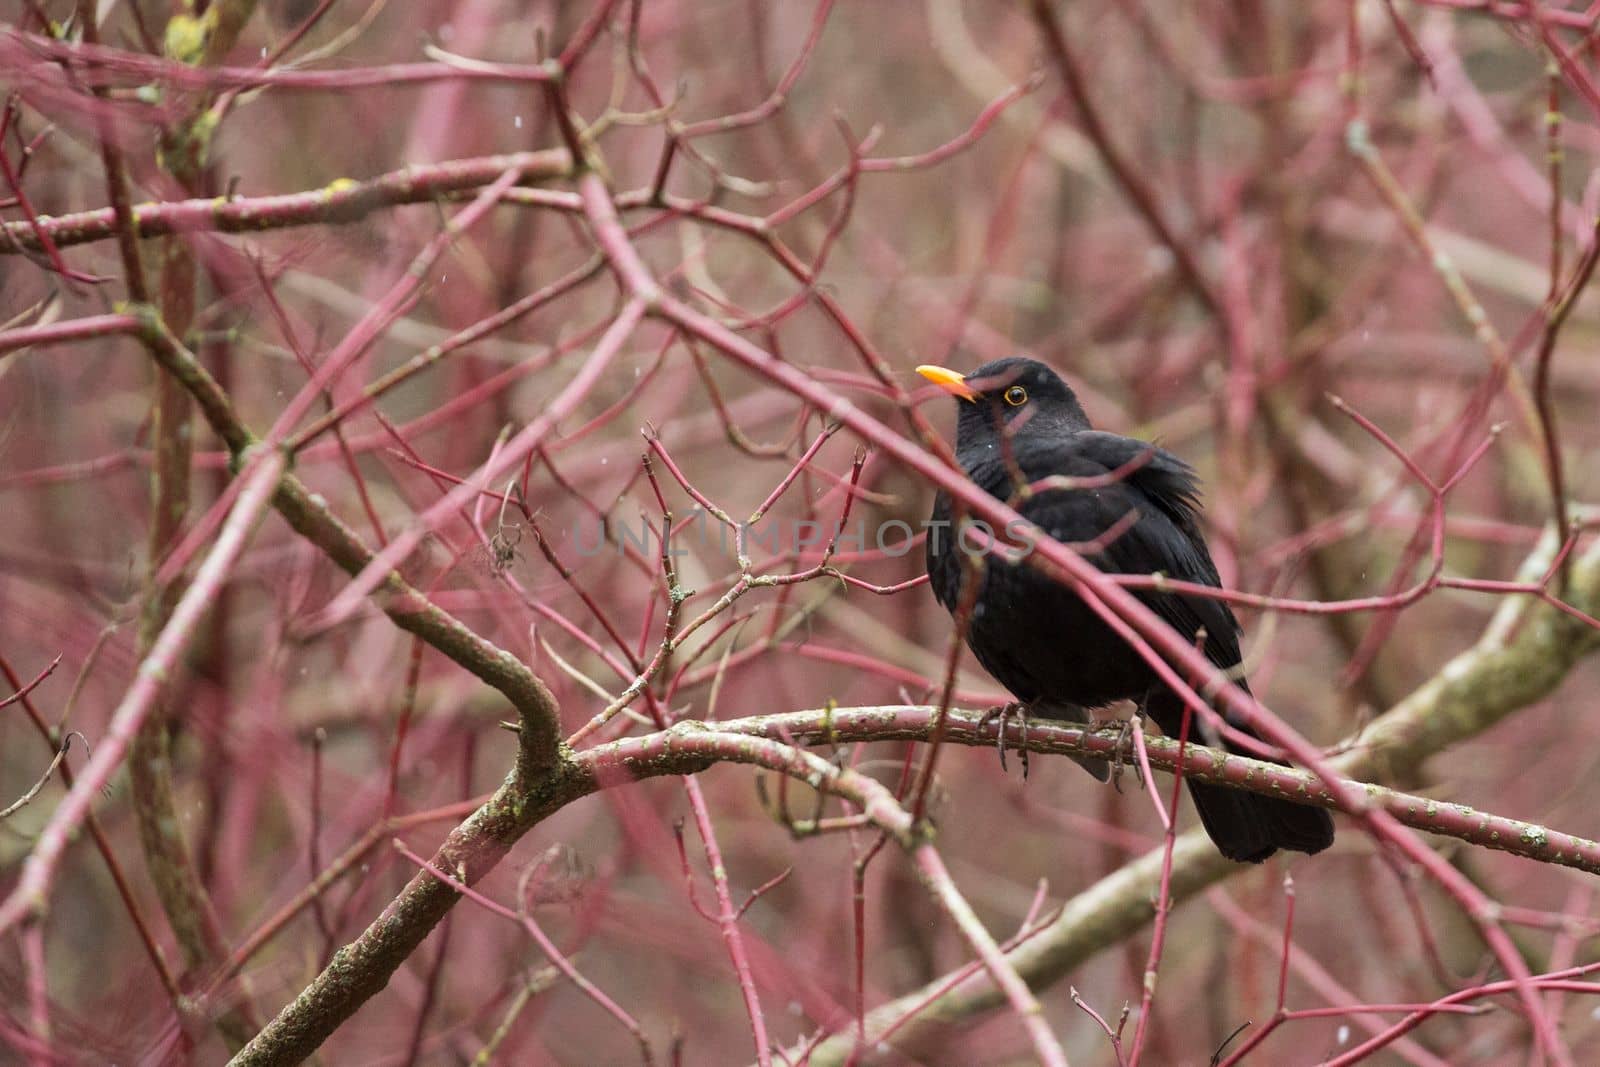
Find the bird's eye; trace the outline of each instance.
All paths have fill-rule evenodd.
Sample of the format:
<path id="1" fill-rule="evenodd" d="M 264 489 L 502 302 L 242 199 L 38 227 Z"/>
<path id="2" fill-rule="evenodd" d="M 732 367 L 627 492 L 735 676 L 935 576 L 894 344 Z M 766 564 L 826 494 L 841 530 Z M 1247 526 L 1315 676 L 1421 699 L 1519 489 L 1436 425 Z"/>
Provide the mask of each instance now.
<path id="1" fill-rule="evenodd" d="M 1019 406 L 1023 404 L 1027 401 L 1028 397 L 1026 390 L 1020 386 L 1012 386 L 1006 390 L 1003 395 L 1006 403 L 1012 406 Z"/>

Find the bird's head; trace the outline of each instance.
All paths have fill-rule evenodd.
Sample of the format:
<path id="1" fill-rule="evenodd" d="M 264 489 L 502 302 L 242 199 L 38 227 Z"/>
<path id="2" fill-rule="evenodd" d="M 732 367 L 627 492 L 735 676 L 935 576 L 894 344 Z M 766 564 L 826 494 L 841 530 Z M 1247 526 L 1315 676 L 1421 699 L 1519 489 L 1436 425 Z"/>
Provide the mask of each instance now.
<path id="1" fill-rule="evenodd" d="M 1002 432 L 1017 442 L 1032 439 L 1053 439 L 1092 428 L 1072 389 L 1047 365 L 1032 359 L 1013 357 L 990 362 L 965 375 L 940 366 L 919 365 L 918 373 L 958 399 L 957 451 L 996 440 Z"/>

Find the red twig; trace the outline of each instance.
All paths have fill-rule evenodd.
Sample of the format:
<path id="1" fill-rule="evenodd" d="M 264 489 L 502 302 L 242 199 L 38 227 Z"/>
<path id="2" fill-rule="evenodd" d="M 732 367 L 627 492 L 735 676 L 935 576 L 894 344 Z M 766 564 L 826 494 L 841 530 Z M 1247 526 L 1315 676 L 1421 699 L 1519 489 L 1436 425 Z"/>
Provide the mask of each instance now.
<path id="1" fill-rule="evenodd" d="M 19 687 L 10 695 L 0 700 L 0 710 L 14 703 L 26 700 L 29 694 L 47 679 L 56 669 L 59 665 L 62 657 L 58 654 L 44 669 L 30 681 Z"/>
<path id="2" fill-rule="evenodd" d="M 137 316 L 122 314 L 108 314 L 71 319 L 40 326 L 22 327 L 0 332 L 0 354 L 8 354 L 30 347 L 72 342 L 114 335 L 136 333 L 140 326 Z"/>
<path id="3" fill-rule="evenodd" d="M 733 964 L 738 984 L 751 1025 L 758 1064 L 767 1067 L 771 1064 L 771 1051 L 765 1020 L 739 923 L 740 909 L 734 907 L 725 865 L 708 809 L 697 779 L 687 776 L 682 783 L 704 848 L 717 906 L 714 920 L 720 929 L 725 947 Z"/>

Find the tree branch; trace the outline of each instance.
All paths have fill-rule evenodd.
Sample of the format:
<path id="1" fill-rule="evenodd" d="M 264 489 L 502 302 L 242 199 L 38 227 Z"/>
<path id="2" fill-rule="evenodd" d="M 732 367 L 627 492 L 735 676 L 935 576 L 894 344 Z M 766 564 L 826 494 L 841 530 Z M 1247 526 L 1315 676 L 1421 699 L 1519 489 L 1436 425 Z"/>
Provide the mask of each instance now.
<path id="1" fill-rule="evenodd" d="M 340 178 L 319 189 L 255 197 L 217 197 L 137 204 L 129 209 L 140 238 L 187 232 L 245 233 L 308 225 L 353 223 L 380 209 L 398 205 L 430 202 L 447 194 L 472 190 L 488 185 L 508 170 L 517 171 L 517 182 L 525 184 L 565 176 L 571 169 L 567 151 L 556 149 L 460 159 L 435 164 L 413 165 L 362 181 Z M 59 248 L 100 241 L 117 235 L 114 209 L 106 208 L 55 216 L 40 216 L 37 228 L 25 221 L 4 223 L 0 256 L 42 250 L 41 233 Z"/>

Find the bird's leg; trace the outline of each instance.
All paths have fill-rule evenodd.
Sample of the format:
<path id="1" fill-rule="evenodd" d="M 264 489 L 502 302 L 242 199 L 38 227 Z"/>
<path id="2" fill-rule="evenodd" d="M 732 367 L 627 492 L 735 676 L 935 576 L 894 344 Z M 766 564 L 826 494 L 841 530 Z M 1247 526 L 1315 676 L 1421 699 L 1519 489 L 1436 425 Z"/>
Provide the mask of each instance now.
<path id="1" fill-rule="evenodd" d="M 1125 763 L 1131 762 L 1137 782 L 1142 789 L 1144 785 L 1142 768 L 1137 759 L 1129 760 L 1134 740 L 1135 718 L 1141 728 L 1146 720 L 1146 712 L 1143 702 L 1135 707 L 1132 716 L 1121 721 L 1112 764 L 1111 780 L 1114 787 L 1121 793 L 1120 781 Z"/>
<path id="2" fill-rule="evenodd" d="M 1006 729 L 1010 719 L 1015 716 L 1019 721 L 1022 736 L 1019 750 L 1023 780 L 1027 781 L 1029 770 L 1029 751 L 1027 747 L 1027 734 L 1028 718 L 1026 705 L 1018 702 L 1011 702 L 988 709 L 980 719 L 978 726 L 980 732 L 991 720 L 998 719 L 999 723 L 996 742 L 1002 771 L 1006 771 Z"/>

